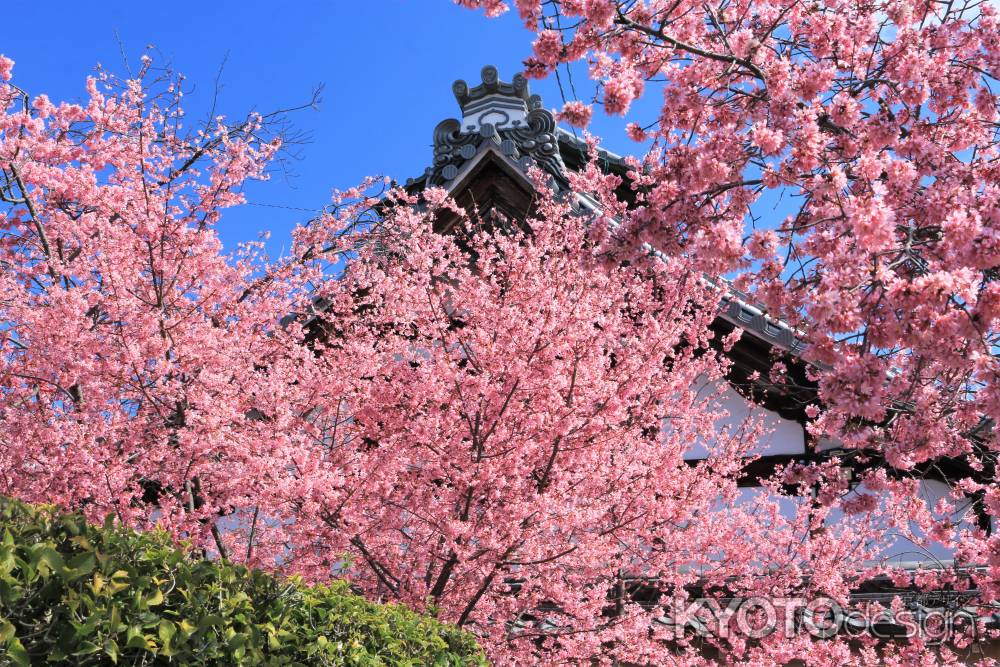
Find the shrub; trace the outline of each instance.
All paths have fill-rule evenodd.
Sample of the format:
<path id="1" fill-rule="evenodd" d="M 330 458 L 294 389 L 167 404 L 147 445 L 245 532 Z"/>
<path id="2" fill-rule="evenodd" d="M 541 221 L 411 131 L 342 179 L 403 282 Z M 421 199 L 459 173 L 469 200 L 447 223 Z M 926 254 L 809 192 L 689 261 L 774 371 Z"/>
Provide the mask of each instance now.
<path id="1" fill-rule="evenodd" d="M 0 664 L 26 665 L 43 663 L 149 665 L 485 665 L 485 660 L 471 635 L 400 606 L 375 604 L 351 593 L 346 582 L 310 586 L 297 578 L 286 579 L 224 562 L 205 560 L 175 546 L 163 531 L 138 533 L 106 521 L 103 527 L 90 525 L 81 517 L 0 497 Z"/>

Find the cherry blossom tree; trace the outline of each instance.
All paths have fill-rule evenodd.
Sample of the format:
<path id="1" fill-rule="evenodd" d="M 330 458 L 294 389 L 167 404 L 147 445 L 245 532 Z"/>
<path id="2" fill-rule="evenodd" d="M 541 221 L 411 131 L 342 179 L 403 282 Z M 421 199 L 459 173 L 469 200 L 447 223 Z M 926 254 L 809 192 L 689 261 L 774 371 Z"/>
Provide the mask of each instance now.
<path id="1" fill-rule="evenodd" d="M 0 58 L 0 201 L 1 322 L 0 377 L 3 392 L 0 479 L 4 493 L 86 509 L 95 517 L 111 511 L 125 523 L 156 522 L 228 556 L 215 521 L 235 506 L 254 507 L 255 485 L 264 481 L 268 464 L 281 465 L 287 420 L 301 407 L 293 394 L 280 394 L 287 381 L 268 381 L 296 351 L 278 324 L 307 275 L 261 275 L 260 248 L 252 244 L 230 259 L 223 254 L 214 227 L 222 210 L 243 200 L 238 188 L 248 179 L 265 177 L 264 167 L 280 146 L 271 132 L 280 116 L 252 116 L 232 125 L 213 118 L 202 130 L 185 131 L 179 78 L 155 70 L 148 58 L 134 79 L 121 82 L 105 74 L 89 79 L 85 104 L 55 104 L 43 95 L 32 98 L 11 83 L 11 60 Z M 264 420 L 247 420 L 247 411 L 268 399 L 287 405 Z M 254 444 L 229 448 L 234 441 Z"/>
<path id="2" fill-rule="evenodd" d="M 475 632 L 497 664 L 601 663 L 696 664 L 717 659 L 754 664 L 912 663 L 954 656 L 921 641 L 881 645 L 872 638 L 817 640 L 808 633 L 702 637 L 666 622 L 689 597 L 824 596 L 846 603 L 852 588 L 876 575 L 899 576 L 878 563 L 880 529 L 916 525 L 981 570 L 921 575 L 920 587 L 959 586 L 972 576 L 984 604 L 998 599 L 1000 544 L 979 525 L 955 531 L 948 502 L 930 509 L 913 497 L 915 477 L 947 460 L 961 473 L 951 504 L 970 496 L 986 522 L 1000 510 L 989 421 L 996 417 L 995 157 L 997 20 L 992 9 L 921 3 L 723 3 L 520 0 L 517 9 L 539 33 L 527 72 L 542 75 L 562 63 L 587 58 L 606 111 L 619 114 L 656 81 L 665 91 L 656 122 L 629 131 L 654 146 L 628 175 L 635 202 L 616 199 L 617 179 L 591 166 L 572 177 L 572 189 L 594 195 L 602 213 L 586 214 L 538 179 L 535 208 L 526 221 L 471 218 L 440 191 L 408 192 L 371 180 L 336 197 L 328 212 L 295 232 L 292 253 L 272 262 L 257 243 L 225 255 L 214 228 L 223 209 L 241 203 L 244 182 L 262 177 L 279 147 L 270 115 L 185 130 L 177 81 L 157 79 L 149 63 L 131 80 L 91 79 L 85 104 L 58 104 L 15 87 L 10 60 L 0 56 L 0 392 L 0 491 L 142 526 L 162 526 L 214 556 L 322 580 L 347 576 L 369 596 L 426 609 Z M 748 502 L 738 488 L 764 427 L 753 420 L 719 432 L 722 405 L 696 388 L 722 379 L 737 335 L 718 341 L 710 329 L 721 295 L 713 278 L 727 273 L 808 342 L 804 360 L 816 385 L 811 431 L 843 443 L 843 457 L 780 471 Z M 787 221 L 760 225 L 754 214 L 769 192 L 782 192 L 802 205 Z M 565 121 L 586 126 L 592 109 L 576 100 L 562 110 Z M 863 483 L 872 493 L 852 493 L 846 469 L 866 462 Z M 708 457 L 693 465 L 684 453 L 706 442 Z M 497 14 L 504 2 L 462 0 Z M 788 382 L 779 362 L 770 383 Z M 454 233 L 435 233 L 446 219 Z"/>
<path id="3" fill-rule="evenodd" d="M 330 283 L 320 296 L 327 307 L 317 318 L 324 333 L 318 348 L 324 377 L 340 372 L 344 358 L 366 360 L 357 384 L 324 400 L 325 437 L 306 461 L 288 500 L 308 504 L 295 529 L 313 537 L 297 545 L 296 566 L 329 571 L 332 544 L 353 555 L 346 571 L 374 594 L 439 609 L 443 617 L 480 632 L 495 661 L 527 663 L 602 655 L 649 661 L 660 653 L 661 638 L 645 636 L 653 614 L 626 595 L 627 577 L 654 576 L 662 587 L 679 588 L 696 580 L 701 570 L 726 569 L 751 553 L 740 549 L 725 566 L 705 564 L 720 534 L 713 518 L 722 497 L 735 495 L 741 457 L 748 452 L 753 424 L 718 437 L 711 403 L 695 389 L 699 378 L 719 378 L 723 364 L 708 344 L 716 297 L 684 260 L 654 261 L 608 268 L 599 253 L 598 227 L 573 212 L 569 202 L 545 195 L 527 231 L 501 222 L 476 224 L 435 190 L 424 192 L 422 213 L 415 198 L 399 196 L 380 233 L 360 250 L 342 280 Z M 695 439 L 714 439 L 713 456 L 698 467 L 686 464 L 683 455 Z M 435 234 L 436 221 L 458 215 L 463 233 Z M 734 512 L 728 530 L 748 524 Z M 304 235 L 312 246 L 322 226 Z"/>

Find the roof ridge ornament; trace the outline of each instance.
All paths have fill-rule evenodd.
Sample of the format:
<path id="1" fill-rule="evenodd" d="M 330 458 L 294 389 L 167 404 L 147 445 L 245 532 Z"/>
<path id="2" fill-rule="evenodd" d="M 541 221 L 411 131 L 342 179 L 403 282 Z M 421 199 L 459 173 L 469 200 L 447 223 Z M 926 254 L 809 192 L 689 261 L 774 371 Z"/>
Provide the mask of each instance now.
<path id="1" fill-rule="evenodd" d="M 502 81 L 495 66 L 487 65 L 481 69 L 481 83 L 472 88 L 463 80 L 456 80 L 451 87 L 462 112 L 462 119 L 447 119 L 438 124 L 434 131 L 434 163 L 425 171 L 426 185 L 446 185 L 455 179 L 463 165 L 491 145 L 523 171 L 533 166 L 538 166 L 560 180 L 565 180 L 565 167 L 560 153 L 556 120 L 551 111 L 543 109 L 541 97 L 530 93 L 527 79 L 519 72 L 510 83 Z"/>
<path id="2" fill-rule="evenodd" d="M 453 93 L 462 111 L 463 117 L 461 129 L 468 132 L 477 132 L 481 125 L 488 123 L 500 129 L 507 127 L 517 127 L 525 124 L 527 114 L 534 109 L 541 108 L 541 96 L 530 94 L 528 82 L 522 73 L 517 73 L 510 84 L 500 80 L 497 68 L 491 64 L 481 69 L 481 83 L 471 89 L 466 81 L 461 79 L 455 81 L 452 86 Z"/>
<path id="3" fill-rule="evenodd" d="M 528 110 L 541 103 L 540 97 L 536 95 L 532 96 L 529 91 L 528 81 L 521 72 L 515 74 L 511 83 L 507 83 L 500 80 L 497 68 L 492 65 L 487 65 L 481 69 L 481 84 L 471 89 L 465 80 L 459 79 L 453 83 L 452 89 L 459 106 L 464 110 L 466 106 L 487 96 L 497 94 L 522 100 Z"/>

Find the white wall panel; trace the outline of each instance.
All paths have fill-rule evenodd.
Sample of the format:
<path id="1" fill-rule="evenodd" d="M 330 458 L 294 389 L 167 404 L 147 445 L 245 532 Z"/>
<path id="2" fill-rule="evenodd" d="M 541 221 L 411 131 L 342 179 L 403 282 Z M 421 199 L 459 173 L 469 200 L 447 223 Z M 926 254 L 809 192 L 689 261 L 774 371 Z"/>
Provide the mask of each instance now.
<path id="1" fill-rule="evenodd" d="M 898 566 L 908 563 L 923 563 L 932 564 L 938 561 L 950 561 L 955 551 L 934 540 L 926 540 L 927 536 L 912 520 L 906 527 L 893 527 L 884 516 L 878 516 L 873 519 L 882 532 L 878 541 L 872 545 L 879 561 Z M 937 480 L 921 480 L 919 495 L 924 504 L 933 512 L 941 499 L 948 498 L 955 510 L 948 518 L 956 526 L 953 535 L 958 535 L 959 531 L 971 529 L 975 523 L 970 502 L 955 501 L 949 498 L 949 485 Z M 846 521 L 865 521 L 870 520 L 865 514 L 847 517 L 838 508 L 830 513 L 827 523 L 834 529 Z M 875 514 L 885 512 L 887 501 L 882 492 L 873 492 L 880 497 Z M 874 493 L 860 484 L 847 498 L 862 493 Z M 935 514 L 938 519 L 944 515 Z"/>
<path id="2" fill-rule="evenodd" d="M 782 418 L 778 414 L 753 404 L 740 395 L 728 382 L 721 381 L 713 383 L 705 382 L 698 388 L 699 396 L 703 396 L 706 409 L 722 408 L 728 415 L 718 420 L 716 424 L 719 431 L 727 427 L 733 432 L 750 419 L 762 419 L 765 431 L 758 443 L 747 453 L 767 455 L 792 454 L 802 454 L 805 450 L 804 429 L 796 422 Z M 695 442 L 683 458 L 688 460 L 706 458 L 709 448 L 705 442 Z"/>

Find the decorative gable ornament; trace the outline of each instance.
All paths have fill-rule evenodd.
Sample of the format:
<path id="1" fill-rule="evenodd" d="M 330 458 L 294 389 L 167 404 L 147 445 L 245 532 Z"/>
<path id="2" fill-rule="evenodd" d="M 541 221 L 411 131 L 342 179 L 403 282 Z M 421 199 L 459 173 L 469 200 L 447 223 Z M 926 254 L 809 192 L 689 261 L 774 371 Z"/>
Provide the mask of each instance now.
<path id="1" fill-rule="evenodd" d="M 488 147 L 497 151 L 525 173 L 531 166 L 538 166 L 564 183 L 566 168 L 561 155 L 556 120 L 551 112 L 543 108 L 540 96 L 530 94 L 527 80 L 520 74 L 515 76 L 512 83 L 501 82 L 495 66 L 486 66 L 481 71 L 482 84 L 470 89 L 464 79 L 453 83 L 453 91 L 462 113 L 462 120 L 451 118 L 440 122 L 434 130 L 434 153 L 433 166 L 427 169 L 423 178 L 424 185 L 448 187 L 461 172 L 463 167 Z"/>

